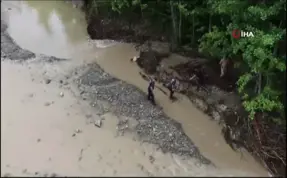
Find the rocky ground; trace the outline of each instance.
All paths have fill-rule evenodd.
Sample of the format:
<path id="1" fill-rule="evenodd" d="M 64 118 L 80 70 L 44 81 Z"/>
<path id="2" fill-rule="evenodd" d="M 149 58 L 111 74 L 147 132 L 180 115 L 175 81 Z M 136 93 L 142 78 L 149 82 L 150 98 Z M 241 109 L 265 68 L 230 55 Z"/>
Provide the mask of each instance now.
<path id="1" fill-rule="evenodd" d="M 35 54 L 27 50 L 21 48 L 16 44 L 14 43 L 12 38 L 8 35 L 7 28 L 7 26 L 3 20 L 1 20 L 1 59 L 4 58 L 8 58 L 14 60 L 24 60 L 29 59 L 35 57 Z"/>
<path id="2" fill-rule="evenodd" d="M 105 72 L 96 64 L 93 64 L 85 68 L 77 69 L 80 71 L 85 71 L 77 81 L 82 97 L 90 100 L 91 104 L 101 109 L 101 113 L 112 112 L 117 115 L 127 117 L 136 118 L 138 122 L 134 130 L 140 137 L 144 141 L 158 145 L 163 152 L 170 152 L 185 156 L 189 156 L 199 158 L 202 163 L 210 163 L 210 161 L 200 155 L 199 151 L 188 137 L 184 133 L 180 124 L 167 117 L 159 107 L 154 107 L 150 102 L 146 100 L 146 95 L 133 86 L 114 78 Z M 126 125 L 128 130 L 128 121 L 126 119 Z M 104 106 L 100 102 L 105 102 Z"/>

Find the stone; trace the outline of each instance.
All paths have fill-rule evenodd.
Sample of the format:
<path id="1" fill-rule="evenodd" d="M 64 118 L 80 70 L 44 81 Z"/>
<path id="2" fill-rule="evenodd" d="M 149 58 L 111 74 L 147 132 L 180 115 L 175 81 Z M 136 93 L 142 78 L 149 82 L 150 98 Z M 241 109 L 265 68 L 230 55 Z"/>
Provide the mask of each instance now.
<path id="1" fill-rule="evenodd" d="M 222 112 L 226 111 L 227 107 L 226 105 L 221 104 L 217 106 L 217 109 L 221 111 Z"/>
<path id="2" fill-rule="evenodd" d="M 51 79 L 46 79 L 45 82 L 45 84 L 47 84 L 51 83 Z"/>
<path id="3" fill-rule="evenodd" d="M 154 157 L 150 155 L 149 158 L 150 161 L 153 165 L 153 163 L 155 160 L 155 158 Z"/>
<path id="4" fill-rule="evenodd" d="M 195 99 L 195 101 L 194 101 L 198 108 L 204 112 L 206 112 L 208 110 L 208 106 L 207 105 L 204 101 L 199 99 Z"/>
<path id="5" fill-rule="evenodd" d="M 94 123 L 94 125 L 100 128 L 102 124 L 102 120 L 100 119 L 101 120 L 96 120 Z"/>
<path id="6" fill-rule="evenodd" d="M 132 58 L 133 63 L 134 62 L 136 62 L 139 57 L 135 56 Z"/>
<path id="7" fill-rule="evenodd" d="M 60 96 L 63 97 L 64 95 L 64 93 L 62 92 L 60 92 Z"/>
<path id="8" fill-rule="evenodd" d="M 81 133 L 82 131 L 80 129 L 76 129 L 75 133 L 76 132 L 77 133 Z"/>
<path id="9" fill-rule="evenodd" d="M 49 102 L 47 102 L 43 105 L 46 106 L 50 106 L 52 104 Z"/>
<path id="10" fill-rule="evenodd" d="M 213 111 L 212 114 L 212 118 L 216 121 L 220 121 L 220 117 L 221 118 L 219 113 L 215 111 Z"/>

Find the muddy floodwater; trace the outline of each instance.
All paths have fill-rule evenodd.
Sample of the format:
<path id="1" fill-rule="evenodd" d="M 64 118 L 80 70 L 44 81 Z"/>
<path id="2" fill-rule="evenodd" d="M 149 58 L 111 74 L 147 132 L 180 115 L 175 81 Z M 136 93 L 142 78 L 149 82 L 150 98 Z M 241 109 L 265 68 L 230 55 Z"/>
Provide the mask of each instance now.
<path id="1" fill-rule="evenodd" d="M 103 127 L 99 128 L 85 123 L 85 119 L 96 112 L 86 101 L 77 99 L 71 91 L 72 86 L 64 88 L 58 81 L 68 75 L 71 70 L 82 65 L 96 62 L 108 73 L 113 76 L 137 87 L 145 92 L 148 83 L 139 74 L 140 69 L 128 60 L 138 54 L 132 44 L 119 43 L 107 40 L 99 41 L 90 41 L 87 35 L 84 13 L 63 1 L 2 1 L 1 12 L 3 20 L 7 22 L 9 34 L 20 47 L 36 53 L 70 60 L 57 64 L 48 64 L 30 61 L 19 63 L 5 60 L 1 61 L 1 163 L 2 174 L 23 175 L 39 175 L 52 173 L 69 176 L 98 176 L 102 175 L 113 176 L 151 176 L 222 176 L 268 176 L 267 171 L 260 165 L 244 150 L 240 153 L 233 151 L 225 142 L 221 134 L 220 126 L 199 110 L 185 97 L 177 94 L 179 101 L 171 103 L 167 96 L 158 90 L 155 91 L 156 101 L 166 114 L 171 118 L 181 123 L 184 131 L 198 148 L 203 156 L 209 159 L 215 166 L 197 164 L 194 159 L 183 159 L 179 156 L 169 153 L 163 153 L 151 144 L 143 143 L 136 139 L 133 134 L 127 134 L 123 136 L 116 136 L 117 117 L 111 113 L 106 113 Z M 45 77 L 52 78 L 52 83 L 45 81 Z M 176 60 L 176 55 L 172 55 L 172 60 Z"/>

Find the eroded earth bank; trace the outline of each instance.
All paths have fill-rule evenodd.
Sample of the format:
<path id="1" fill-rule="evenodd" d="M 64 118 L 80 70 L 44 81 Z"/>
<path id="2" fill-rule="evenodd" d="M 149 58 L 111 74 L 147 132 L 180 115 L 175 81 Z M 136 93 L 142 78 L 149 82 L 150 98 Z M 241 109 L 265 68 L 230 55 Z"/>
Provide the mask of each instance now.
<path id="1" fill-rule="evenodd" d="M 199 110 L 184 96 L 178 95 L 179 100 L 173 103 L 159 90 L 155 90 L 158 106 L 151 105 L 146 99 L 145 90 L 147 83 L 139 74 L 140 69 L 134 64 L 126 60 L 138 54 L 132 44 L 120 43 L 109 41 L 88 40 L 84 15 L 70 4 L 60 1 L 18 1 L 10 1 L 1 3 L 1 111 L 1 176 L 144 176 L 267 176 L 267 172 L 246 152 L 236 153 L 227 145 L 221 135 L 220 127 Z"/>

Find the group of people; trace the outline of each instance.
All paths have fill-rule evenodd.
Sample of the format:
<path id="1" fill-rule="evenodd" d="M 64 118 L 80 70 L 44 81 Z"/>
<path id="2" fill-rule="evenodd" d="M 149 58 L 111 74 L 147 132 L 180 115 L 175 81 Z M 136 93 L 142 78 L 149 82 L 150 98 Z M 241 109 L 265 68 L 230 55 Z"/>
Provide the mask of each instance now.
<path id="1" fill-rule="evenodd" d="M 169 97 L 172 101 L 174 98 L 174 93 L 177 88 L 177 80 L 174 78 L 172 78 L 169 83 L 165 84 L 164 86 L 168 89 L 170 93 L 169 92 Z M 148 89 L 148 100 L 155 104 L 155 99 L 153 91 L 154 91 L 155 86 L 155 82 L 154 78 L 151 77 L 149 82 Z M 221 59 L 219 63 L 220 67 L 220 77 L 224 77 L 224 76 L 226 73 L 228 64 L 230 63 L 229 60 L 224 57 L 224 58 Z M 198 82 L 199 78 L 195 74 L 189 79 L 190 83 L 191 81 L 195 81 L 197 87 L 197 91 L 199 88 L 199 84 Z"/>
<path id="2" fill-rule="evenodd" d="M 148 89 L 148 100 L 150 100 L 154 105 L 155 103 L 155 99 L 153 91 L 155 87 L 155 82 L 154 78 L 151 77 L 149 82 Z M 169 91 L 170 92 L 169 97 L 171 100 L 175 98 L 174 97 L 173 95 L 177 87 L 176 86 L 176 79 L 174 78 L 172 78 L 170 82 L 165 85 L 166 89 L 167 87 Z"/>

